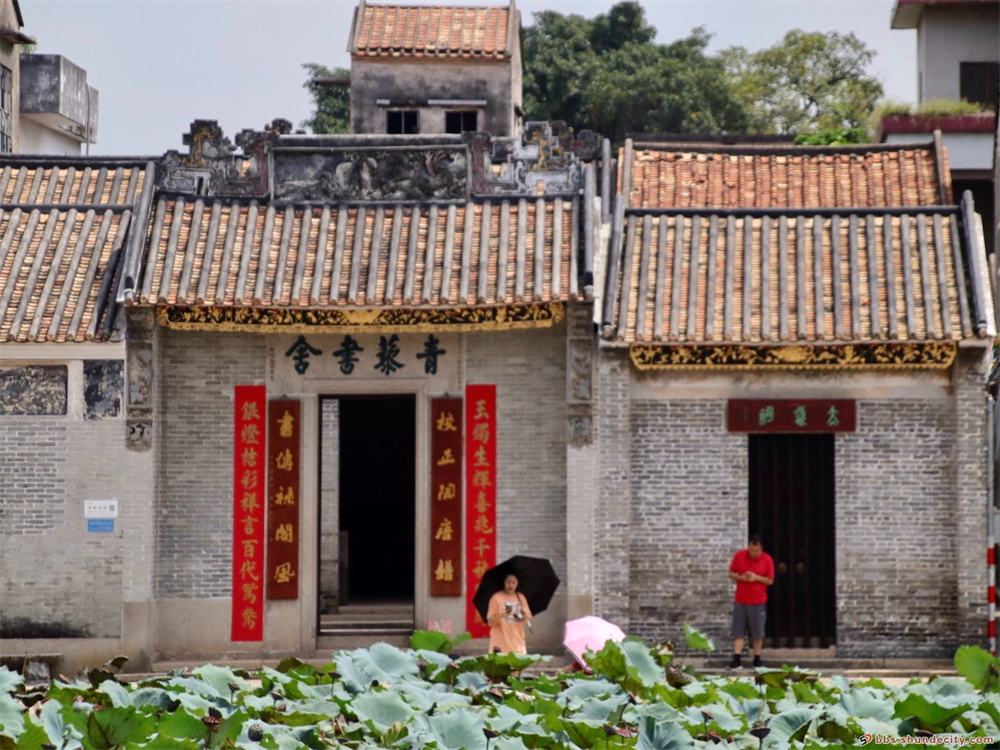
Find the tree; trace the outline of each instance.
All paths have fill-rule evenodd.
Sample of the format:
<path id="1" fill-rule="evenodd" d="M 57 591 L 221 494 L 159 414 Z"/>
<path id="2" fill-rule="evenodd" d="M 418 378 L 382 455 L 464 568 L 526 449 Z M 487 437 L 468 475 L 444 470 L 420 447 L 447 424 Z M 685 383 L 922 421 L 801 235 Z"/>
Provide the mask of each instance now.
<path id="1" fill-rule="evenodd" d="M 563 120 L 576 129 L 590 128 L 620 144 L 629 132 L 684 132 L 701 133 L 744 132 L 747 122 L 744 109 L 731 90 L 722 60 L 705 54 L 711 36 L 702 28 L 694 29 L 690 36 L 667 45 L 654 43 L 656 29 L 647 23 L 640 3 L 626 0 L 593 19 L 547 11 L 535 14 L 535 23 L 524 32 L 524 90 L 526 117 L 530 120 Z"/>
<path id="2" fill-rule="evenodd" d="M 336 85 L 322 82 L 323 79 L 340 78 L 349 78 L 350 70 L 340 67 L 330 69 L 315 63 L 307 63 L 302 66 L 309 71 L 309 77 L 303 85 L 309 92 L 314 104 L 312 116 L 301 123 L 302 127 L 308 127 L 315 134 L 347 133 L 351 132 L 350 86 Z"/>
<path id="3" fill-rule="evenodd" d="M 876 53 L 853 34 L 809 32 L 793 29 L 776 45 L 751 53 L 742 47 L 731 47 L 722 53 L 737 96 L 749 114 L 751 129 L 757 132 L 782 134 L 809 133 L 823 130 L 865 128 L 875 104 L 883 94 L 882 82 L 866 71 Z"/>

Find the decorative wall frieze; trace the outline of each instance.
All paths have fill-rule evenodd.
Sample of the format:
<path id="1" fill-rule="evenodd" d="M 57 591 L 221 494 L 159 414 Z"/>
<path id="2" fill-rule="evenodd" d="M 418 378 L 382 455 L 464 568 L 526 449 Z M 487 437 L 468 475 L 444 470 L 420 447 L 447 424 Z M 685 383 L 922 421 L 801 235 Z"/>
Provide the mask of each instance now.
<path id="1" fill-rule="evenodd" d="M 437 309 L 360 309 L 356 310 L 314 309 L 303 310 L 262 308 L 185 307 L 177 306 L 159 307 L 156 312 L 157 324 L 167 328 L 186 330 L 230 330 L 272 332 L 314 332 L 324 327 L 335 329 L 339 332 L 374 333 L 406 331 L 463 331 L 524 329 L 549 327 L 563 320 L 565 307 L 561 302 L 536 305 Z"/>
<path id="2" fill-rule="evenodd" d="M 274 155 L 274 196 L 276 200 L 291 202 L 382 201 L 465 201 L 468 196 L 468 150 L 463 146 L 451 147 L 441 146 L 364 148 L 358 147 L 278 150 Z"/>
<path id="3" fill-rule="evenodd" d="M 568 438 L 570 445 L 577 446 L 589 445 L 593 439 L 592 429 L 593 423 L 594 344 L 593 311 L 592 303 L 570 304 L 567 313 L 567 404 Z"/>
<path id="4" fill-rule="evenodd" d="M 153 351 L 154 315 L 150 308 L 131 307 L 126 309 L 126 325 L 127 350 L 126 369 L 126 446 L 130 451 L 143 452 L 151 449 L 153 442 L 154 390 L 154 358 Z"/>
<path id="5" fill-rule="evenodd" d="M 695 345 L 662 346 L 654 345 L 631 345 L 629 352 L 633 364 L 638 370 L 715 368 L 796 369 L 831 370 L 848 369 L 946 369 L 954 362 L 957 350 L 955 342 L 933 342 L 929 343 L 874 343 L 842 345 L 783 345 L 779 346 Z"/>

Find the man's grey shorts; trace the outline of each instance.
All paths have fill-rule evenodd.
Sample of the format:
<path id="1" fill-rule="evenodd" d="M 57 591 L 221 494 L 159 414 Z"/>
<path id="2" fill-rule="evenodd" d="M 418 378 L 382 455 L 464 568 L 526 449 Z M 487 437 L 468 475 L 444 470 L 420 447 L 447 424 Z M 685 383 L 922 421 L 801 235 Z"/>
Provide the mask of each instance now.
<path id="1" fill-rule="evenodd" d="M 766 618 L 766 604 L 750 605 L 735 603 L 733 611 L 731 634 L 732 638 L 744 638 L 748 632 L 751 640 L 763 639 L 764 635 Z"/>

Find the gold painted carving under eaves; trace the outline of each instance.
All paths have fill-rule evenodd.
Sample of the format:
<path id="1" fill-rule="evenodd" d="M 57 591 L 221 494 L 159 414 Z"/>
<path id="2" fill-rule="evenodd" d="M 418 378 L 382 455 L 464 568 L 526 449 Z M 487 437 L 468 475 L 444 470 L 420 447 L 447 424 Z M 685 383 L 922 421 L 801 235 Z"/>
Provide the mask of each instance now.
<path id="1" fill-rule="evenodd" d="M 371 333 L 410 331 L 415 332 L 501 330 L 546 328 L 562 321 L 565 313 L 563 303 L 548 303 L 539 305 L 420 309 L 308 309 L 163 306 L 157 309 L 157 321 L 162 327 L 183 330 L 286 332 L 291 333 L 315 331 L 319 328 L 333 328 L 340 332 Z"/>
<path id="2" fill-rule="evenodd" d="M 824 370 L 853 369 L 946 369 L 954 362 L 958 348 L 954 342 L 926 342 L 922 343 L 873 343 L 838 345 L 788 345 L 766 346 L 722 345 L 682 345 L 664 346 L 635 344 L 630 347 L 630 357 L 636 368 L 642 370 L 668 369 L 679 370 L 701 368 L 809 369 Z"/>

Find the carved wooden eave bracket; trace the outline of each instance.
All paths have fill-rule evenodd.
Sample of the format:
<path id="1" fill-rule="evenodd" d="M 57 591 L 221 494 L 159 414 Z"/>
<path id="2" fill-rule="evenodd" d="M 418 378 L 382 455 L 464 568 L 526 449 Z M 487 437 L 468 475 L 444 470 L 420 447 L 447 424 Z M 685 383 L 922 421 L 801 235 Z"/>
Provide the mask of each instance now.
<path id="1" fill-rule="evenodd" d="M 632 344 L 629 350 L 632 363 L 638 370 L 688 370 L 705 369 L 805 370 L 826 371 L 847 370 L 948 369 L 956 359 L 957 347 L 956 342 L 910 342 L 906 343 L 872 343 L 833 345 L 786 345 L 764 346 L 724 345 L 652 345 Z"/>
<path id="2" fill-rule="evenodd" d="M 157 308 L 156 316 L 159 326 L 176 330 L 305 333 L 327 328 L 346 333 L 363 333 L 514 330 L 551 327 L 565 319 L 564 303 L 545 303 L 533 305 L 420 309 L 314 309 L 207 307 L 162 306 Z"/>

